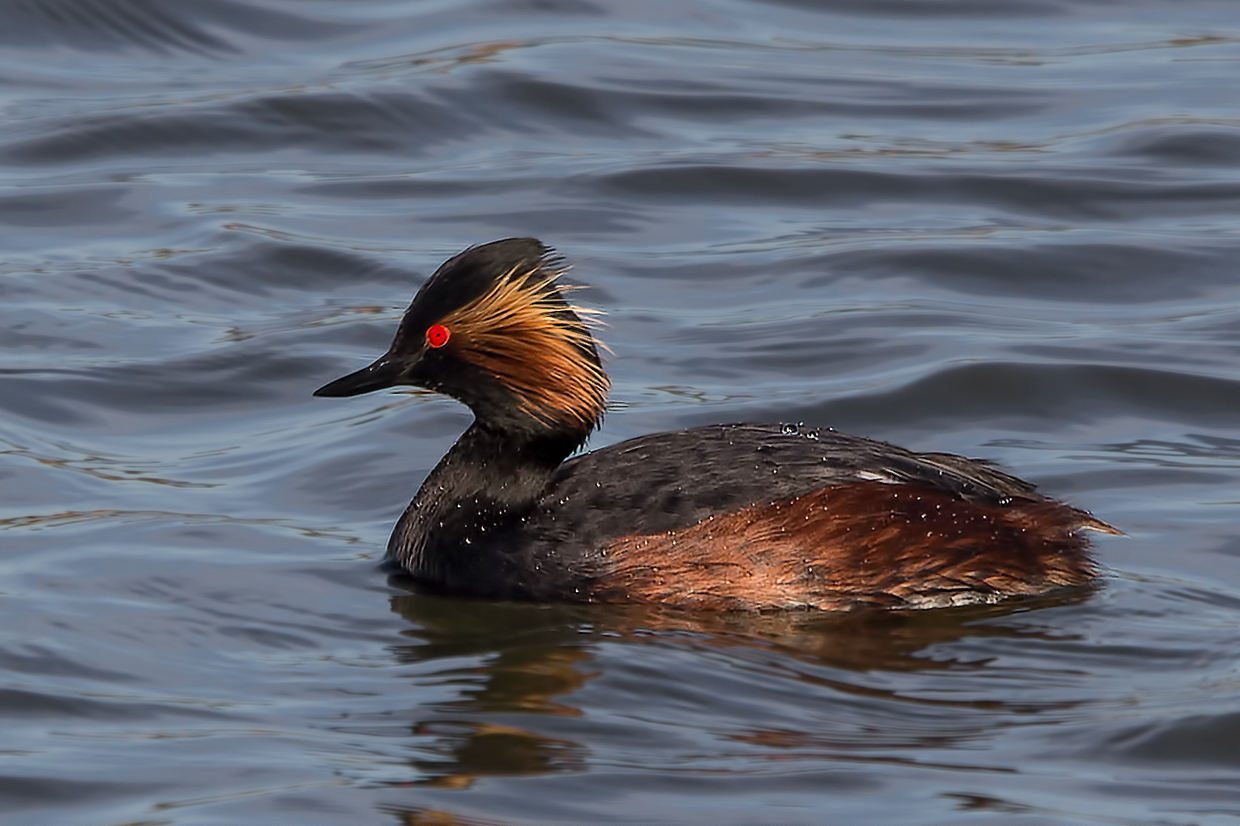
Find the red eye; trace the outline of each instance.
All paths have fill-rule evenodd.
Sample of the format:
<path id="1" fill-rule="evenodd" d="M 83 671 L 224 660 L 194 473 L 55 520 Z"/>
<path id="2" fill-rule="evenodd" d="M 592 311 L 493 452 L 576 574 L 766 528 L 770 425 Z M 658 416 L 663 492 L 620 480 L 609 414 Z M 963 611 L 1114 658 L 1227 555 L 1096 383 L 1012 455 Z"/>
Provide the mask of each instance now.
<path id="1" fill-rule="evenodd" d="M 450 332 L 446 326 L 436 324 L 428 328 L 426 332 L 426 340 L 430 347 L 435 348 L 441 348 L 447 343 L 450 337 Z"/>

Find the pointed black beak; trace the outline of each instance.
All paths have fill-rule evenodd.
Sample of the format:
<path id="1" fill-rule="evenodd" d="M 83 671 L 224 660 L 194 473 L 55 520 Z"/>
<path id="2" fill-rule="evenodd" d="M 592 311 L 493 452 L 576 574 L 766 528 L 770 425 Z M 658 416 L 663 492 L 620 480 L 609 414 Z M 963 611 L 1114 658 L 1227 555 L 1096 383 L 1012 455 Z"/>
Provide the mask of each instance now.
<path id="1" fill-rule="evenodd" d="M 317 397 L 348 397 L 391 387 L 401 383 L 403 368 L 398 361 L 391 359 L 390 354 L 386 354 L 369 366 L 331 382 L 315 391 L 313 395 Z"/>

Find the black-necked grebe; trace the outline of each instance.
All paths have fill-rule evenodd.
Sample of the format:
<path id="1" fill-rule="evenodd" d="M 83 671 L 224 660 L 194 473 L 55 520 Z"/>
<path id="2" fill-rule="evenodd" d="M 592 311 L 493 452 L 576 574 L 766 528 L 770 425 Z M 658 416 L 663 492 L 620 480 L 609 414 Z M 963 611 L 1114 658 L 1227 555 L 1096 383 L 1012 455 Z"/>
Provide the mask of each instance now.
<path id="1" fill-rule="evenodd" d="M 529 238 L 502 240 L 468 249 L 445 262 L 421 288 L 406 312 L 389 351 L 369 366 L 318 389 L 317 396 L 349 396 L 398 385 L 412 385 L 452 396 L 470 407 L 476 419 L 428 476 L 392 533 L 387 554 L 423 585 L 446 593 L 526 600 L 631 601 L 716 609 L 844 609 L 861 606 L 924 608 L 989 602 L 1085 583 L 1096 574 L 1082 531 L 1119 532 L 1085 512 L 1039 495 L 1034 486 L 982 462 L 950 454 L 916 453 L 878 441 L 813 428 L 754 424 L 718 425 L 644 436 L 569 459 L 601 420 L 609 383 L 586 325 L 555 283 L 563 268 L 552 250 Z"/>

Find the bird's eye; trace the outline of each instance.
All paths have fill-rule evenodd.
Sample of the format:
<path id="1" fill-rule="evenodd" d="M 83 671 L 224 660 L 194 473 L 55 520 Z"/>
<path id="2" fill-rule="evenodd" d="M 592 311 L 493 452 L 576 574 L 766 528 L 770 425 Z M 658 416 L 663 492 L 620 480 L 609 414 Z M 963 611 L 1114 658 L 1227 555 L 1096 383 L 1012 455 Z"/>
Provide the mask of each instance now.
<path id="1" fill-rule="evenodd" d="M 446 326 L 436 324 L 428 328 L 426 332 L 426 340 L 429 346 L 433 348 L 440 348 L 447 344 L 450 337 L 450 332 Z"/>

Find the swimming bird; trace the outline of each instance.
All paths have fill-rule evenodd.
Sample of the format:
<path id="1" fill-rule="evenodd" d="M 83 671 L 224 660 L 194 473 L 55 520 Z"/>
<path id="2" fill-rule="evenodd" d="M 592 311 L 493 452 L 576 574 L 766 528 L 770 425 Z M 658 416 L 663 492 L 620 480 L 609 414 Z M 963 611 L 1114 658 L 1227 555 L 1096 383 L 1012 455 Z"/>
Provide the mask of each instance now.
<path id="1" fill-rule="evenodd" d="M 922 453 L 825 428 L 772 424 L 721 424 L 643 436 L 573 457 L 603 418 L 609 384 L 584 309 L 570 304 L 559 281 L 566 268 L 557 253 L 532 238 L 511 238 L 469 248 L 443 263 L 421 287 L 403 317 L 389 350 L 371 365 L 317 389 L 316 396 L 342 397 L 405 385 L 445 394 L 469 406 L 475 419 L 428 476 L 394 528 L 387 555 L 423 586 L 441 593 L 516 600 L 655 603 L 685 608 L 727 610 L 930 608 L 990 602 L 1084 584 L 1097 575 L 1084 532 L 1120 533 L 1086 512 L 1058 502 L 989 463 L 944 453 Z"/>

